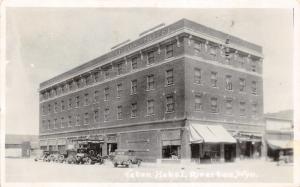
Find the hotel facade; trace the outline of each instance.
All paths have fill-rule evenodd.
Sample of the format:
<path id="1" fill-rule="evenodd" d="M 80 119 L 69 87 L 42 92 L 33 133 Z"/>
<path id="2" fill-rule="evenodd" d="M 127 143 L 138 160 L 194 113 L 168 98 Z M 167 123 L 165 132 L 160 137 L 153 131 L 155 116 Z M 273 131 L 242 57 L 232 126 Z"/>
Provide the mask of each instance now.
<path id="1" fill-rule="evenodd" d="M 101 155 L 111 154 L 117 149 L 126 149 L 135 150 L 138 156 L 144 160 L 152 162 L 171 159 L 200 162 L 210 159 L 218 159 L 222 161 L 231 161 L 237 158 L 260 156 L 264 152 L 265 146 L 263 139 L 264 129 L 263 110 L 262 47 L 225 33 L 207 27 L 189 20 L 183 19 L 170 25 L 152 29 L 141 34 L 139 38 L 131 42 L 124 43 L 116 47 L 106 54 L 41 83 L 39 88 L 40 98 L 40 149 L 62 152 L 72 147 L 78 147 L 89 144 L 95 147 Z"/>

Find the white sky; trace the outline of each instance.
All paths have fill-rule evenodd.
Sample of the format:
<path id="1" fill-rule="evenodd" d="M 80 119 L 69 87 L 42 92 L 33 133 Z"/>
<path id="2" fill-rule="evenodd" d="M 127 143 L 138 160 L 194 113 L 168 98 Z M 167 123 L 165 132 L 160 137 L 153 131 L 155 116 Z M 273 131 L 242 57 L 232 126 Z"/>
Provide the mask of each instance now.
<path id="1" fill-rule="evenodd" d="M 99 56 L 109 51 L 111 47 L 128 39 L 136 39 L 140 33 L 163 22 L 168 25 L 182 18 L 186 18 L 204 25 L 226 32 L 262 46 L 264 53 L 263 77 L 264 81 L 264 106 L 265 112 L 275 112 L 292 108 L 293 103 L 292 96 L 293 19 L 293 13 L 291 9 L 149 9 L 133 9 L 73 8 L 7 8 L 7 57 L 9 61 L 7 68 L 6 104 L 7 104 L 6 132 L 21 134 L 38 134 L 39 108 L 39 102 L 38 91 L 39 83 L 83 63 Z M 234 27 L 230 27 L 231 21 L 235 22 Z"/>

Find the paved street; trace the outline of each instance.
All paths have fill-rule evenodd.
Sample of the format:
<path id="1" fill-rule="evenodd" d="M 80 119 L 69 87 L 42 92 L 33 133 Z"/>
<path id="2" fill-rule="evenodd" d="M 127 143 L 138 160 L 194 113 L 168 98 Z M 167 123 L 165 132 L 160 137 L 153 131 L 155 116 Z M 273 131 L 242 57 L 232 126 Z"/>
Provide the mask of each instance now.
<path id="1" fill-rule="evenodd" d="M 249 160 L 232 163 L 214 164 L 188 165 L 161 164 L 163 165 L 144 163 L 140 168 L 113 168 L 112 164 L 108 162 L 104 165 L 73 165 L 56 163 L 34 162 L 33 159 L 10 159 L 6 158 L 6 182 L 225 182 L 277 182 L 292 182 L 293 178 L 293 165 L 284 165 L 278 166 L 273 162 L 268 162 L 261 160 Z"/>

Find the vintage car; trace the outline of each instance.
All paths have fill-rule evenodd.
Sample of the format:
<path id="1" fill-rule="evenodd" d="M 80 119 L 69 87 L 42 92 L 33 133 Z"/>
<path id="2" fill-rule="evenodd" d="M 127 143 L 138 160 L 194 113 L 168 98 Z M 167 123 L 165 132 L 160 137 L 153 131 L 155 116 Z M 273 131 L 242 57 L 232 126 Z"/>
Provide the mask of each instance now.
<path id="1" fill-rule="evenodd" d="M 47 161 L 50 154 L 49 151 L 46 151 L 40 150 L 37 157 L 34 158 L 34 161 Z"/>
<path id="2" fill-rule="evenodd" d="M 133 164 L 135 164 L 139 167 L 142 161 L 142 159 L 136 157 L 136 152 L 133 150 L 127 150 L 117 149 L 115 152 L 115 157 L 114 155 L 113 161 L 114 167 L 122 166 L 129 167 Z"/>

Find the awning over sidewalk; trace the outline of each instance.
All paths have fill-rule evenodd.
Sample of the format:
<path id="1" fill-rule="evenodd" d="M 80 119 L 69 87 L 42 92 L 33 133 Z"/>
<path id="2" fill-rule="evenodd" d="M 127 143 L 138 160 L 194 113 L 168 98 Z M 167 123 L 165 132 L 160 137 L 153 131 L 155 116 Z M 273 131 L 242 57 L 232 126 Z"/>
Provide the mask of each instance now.
<path id="1" fill-rule="evenodd" d="M 223 126 L 219 125 L 205 125 L 194 123 L 190 123 L 190 142 L 193 143 L 203 143 L 201 142 L 210 143 L 236 143 L 236 139 L 232 137 L 232 136 Z"/>
<path id="2" fill-rule="evenodd" d="M 291 140 L 267 140 L 267 143 L 271 149 L 277 150 L 280 149 L 293 149 L 293 141 Z"/>

